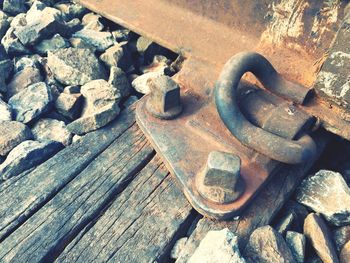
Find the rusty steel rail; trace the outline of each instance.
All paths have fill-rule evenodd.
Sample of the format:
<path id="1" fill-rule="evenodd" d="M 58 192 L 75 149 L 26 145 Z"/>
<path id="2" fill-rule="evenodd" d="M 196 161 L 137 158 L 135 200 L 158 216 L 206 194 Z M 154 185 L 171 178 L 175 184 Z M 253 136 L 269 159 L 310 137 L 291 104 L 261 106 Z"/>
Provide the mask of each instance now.
<path id="1" fill-rule="evenodd" d="M 281 165 L 279 161 L 294 163 L 308 159 L 314 150 L 312 141 L 308 135 L 321 126 L 332 132 L 350 140 L 350 115 L 348 111 L 310 92 L 320 69 L 336 36 L 336 32 L 342 25 L 344 2 L 339 1 L 291 0 L 277 0 L 247 1 L 231 0 L 227 1 L 185 0 L 135 0 L 131 1 L 117 0 L 79 0 L 81 4 L 105 17 L 150 39 L 182 55 L 185 59 L 180 72 L 172 78 L 181 86 L 181 106 L 178 87 L 168 79 L 161 83 L 170 87 L 162 88 L 154 82 L 156 92 L 140 101 L 137 108 L 137 122 L 162 158 L 170 172 L 175 175 L 187 198 L 198 211 L 209 217 L 225 219 L 238 214 L 253 198 L 271 176 L 275 174 Z M 249 56 L 233 61 L 241 66 L 233 70 L 229 62 L 228 70 L 219 81 L 217 92 L 219 113 L 214 102 L 214 87 L 226 62 L 234 55 L 245 51 L 256 52 L 262 55 L 266 60 L 257 55 Z M 238 187 L 236 191 L 228 186 L 220 186 L 220 176 L 227 176 L 226 168 L 235 176 L 228 181 L 243 182 L 244 188 Z M 220 161 L 214 165 L 212 160 L 227 160 L 237 158 L 236 167 L 221 167 Z M 207 178 L 215 168 L 219 170 L 213 178 Z M 263 135 L 252 140 L 257 130 Z M 202 185 L 206 182 L 214 182 L 214 185 Z M 256 76 L 249 74 L 243 74 L 251 70 Z M 247 140 L 247 126 L 251 136 Z M 231 198 L 225 199 L 225 194 L 230 193 Z M 282 95 L 286 100 L 273 94 Z M 314 126 L 316 117 L 318 126 Z M 151 108 L 155 103 L 156 109 Z M 274 93 L 269 93 L 266 88 Z"/>

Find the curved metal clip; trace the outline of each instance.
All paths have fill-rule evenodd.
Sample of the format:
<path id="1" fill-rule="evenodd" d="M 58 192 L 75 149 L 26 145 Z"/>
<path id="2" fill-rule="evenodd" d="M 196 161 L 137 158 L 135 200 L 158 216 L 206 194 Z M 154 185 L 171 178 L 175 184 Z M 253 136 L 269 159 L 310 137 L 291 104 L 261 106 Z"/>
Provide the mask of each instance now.
<path id="1" fill-rule="evenodd" d="M 237 90 L 240 80 L 245 73 L 250 72 L 254 74 L 264 87 L 280 96 L 291 100 L 299 104 L 303 104 L 311 91 L 302 86 L 285 80 L 273 67 L 267 59 L 258 53 L 250 52 L 243 52 L 235 55 L 225 64 L 215 88 L 215 102 L 220 116 L 225 125 L 236 138 L 243 144 L 275 160 L 285 163 L 293 164 L 305 162 L 315 154 L 316 150 L 316 146 L 312 138 L 308 135 L 304 135 L 297 140 L 286 139 L 255 126 L 246 119 L 240 110 L 236 101 L 237 95 Z"/>

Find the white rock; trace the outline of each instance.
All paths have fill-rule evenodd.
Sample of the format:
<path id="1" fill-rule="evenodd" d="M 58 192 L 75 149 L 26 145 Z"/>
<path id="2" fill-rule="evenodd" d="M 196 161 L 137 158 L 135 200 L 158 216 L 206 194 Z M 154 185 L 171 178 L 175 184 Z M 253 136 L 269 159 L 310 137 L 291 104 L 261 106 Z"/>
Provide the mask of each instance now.
<path id="1" fill-rule="evenodd" d="M 61 144 L 51 141 L 41 143 L 36 141 L 28 140 L 23 142 L 14 148 L 9 154 L 4 162 L 0 166 L 0 170 L 1 180 L 5 180 L 18 175 L 22 172 L 35 166 L 46 160 L 61 149 Z"/>
<path id="2" fill-rule="evenodd" d="M 2 100 L 0 98 L 0 121 L 11 121 L 12 119 L 12 112 L 10 106 Z"/>
<path id="3" fill-rule="evenodd" d="M 80 38 L 82 39 L 89 44 L 93 46 L 99 51 L 103 52 L 104 51 L 115 43 L 115 41 L 113 35 L 109 32 L 101 32 L 89 29 L 83 29 L 73 34 L 73 38 Z"/>
<path id="4" fill-rule="evenodd" d="M 136 78 L 132 81 L 132 87 L 138 92 L 143 94 L 147 94 L 150 92 L 150 88 L 148 84 L 148 82 L 150 79 L 154 79 L 160 76 L 164 75 L 164 73 L 160 71 L 155 71 L 157 72 L 149 72 L 140 76 Z"/>
<path id="5" fill-rule="evenodd" d="M 32 129 L 32 133 L 33 133 L 35 139 L 41 142 L 50 141 L 54 141 L 62 143 L 64 146 L 68 146 L 72 141 L 72 137 L 73 135 L 68 131 L 64 122 L 62 121 L 57 120 L 48 118 L 44 118 L 42 119 L 41 119 L 36 123 Z"/>
<path id="6" fill-rule="evenodd" d="M 337 226 L 341 226 L 350 224 L 350 190 L 341 174 L 331 171 L 325 170 L 321 170 L 314 175 L 304 179 L 297 191 L 296 198 L 298 202 L 308 207 L 317 213 L 321 213 L 328 222 Z"/>
<path id="7" fill-rule="evenodd" d="M 178 259 L 181 254 L 181 250 L 182 252 L 184 248 L 188 239 L 187 237 L 183 237 L 176 241 L 176 242 L 171 251 L 170 256 L 173 259 Z"/>
<path id="8" fill-rule="evenodd" d="M 209 231 L 200 244 L 192 256 L 187 263 L 245 263 L 246 261 L 242 257 L 239 250 L 237 242 L 237 236 L 231 232 L 227 228 L 219 231 Z"/>

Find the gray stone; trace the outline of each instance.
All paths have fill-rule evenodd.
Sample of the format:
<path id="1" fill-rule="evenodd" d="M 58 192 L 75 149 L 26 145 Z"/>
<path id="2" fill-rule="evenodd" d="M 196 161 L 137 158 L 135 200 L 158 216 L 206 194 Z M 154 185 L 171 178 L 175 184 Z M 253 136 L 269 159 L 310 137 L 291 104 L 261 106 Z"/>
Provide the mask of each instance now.
<path id="1" fill-rule="evenodd" d="M 144 94 L 148 94 L 150 91 L 149 80 L 154 79 L 155 79 L 160 76 L 162 76 L 165 74 L 160 71 L 156 72 L 150 72 L 142 75 L 134 79 L 131 84 L 134 89 L 138 92 Z"/>
<path id="2" fill-rule="evenodd" d="M 55 110 L 52 110 L 43 116 L 45 118 L 53 119 L 61 121 L 65 123 L 66 125 L 71 122 L 71 120 L 59 113 L 54 109 Z"/>
<path id="3" fill-rule="evenodd" d="M 82 116 L 91 114 L 103 107 L 111 103 L 118 103 L 121 97 L 119 91 L 111 85 L 105 80 L 100 79 L 98 80 L 94 80 L 88 83 L 81 87 L 81 92 L 84 97 L 86 101 L 85 106 L 83 110 Z"/>
<path id="4" fill-rule="evenodd" d="M 30 17 L 28 13 L 26 17 L 27 22 L 26 25 L 16 27 L 15 34 L 23 45 L 27 46 L 31 46 L 39 42 L 40 40 L 51 37 L 54 34 L 58 32 L 63 31 L 64 26 L 63 22 L 61 18 L 61 13 L 56 9 L 47 7 L 42 10 L 38 11 Z"/>
<path id="5" fill-rule="evenodd" d="M 331 262 L 337 263 L 339 262 L 334 244 L 332 238 L 331 234 L 326 224 L 322 218 L 314 213 L 311 213 L 306 217 L 304 225 L 304 232 L 305 236 L 309 239 L 317 254 L 321 258 L 323 262 Z"/>
<path id="6" fill-rule="evenodd" d="M 11 97 L 8 103 L 13 110 L 16 120 L 25 123 L 27 123 L 38 117 L 49 110 L 51 106 L 53 98 L 52 97 L 51 90 L 44 82 L 40 82 L 30 86 Z"/>
<path id="7" fill-rule="evenodd" d="M 78 18 L 76 18 L 64 23 L 64 31 L 60 31 L 59 33 L 64 37 L 67 38 L 71 38 L 72 34 L 73 34 L 78 31 L 83 29 L 83 26 Z"/>
<path id="8" fill-rule="evenodd" d="M 5 59 L 5 60 L 0 61 L 0 73 L 2 77 L 2 79 L 7 80 L 8 80 L 11 75 L 11 74 L 13 70 L 13 61 L 9 59 Z"/>
<path id="9" fill-rule="evenodd" d="M 117 67 L 113 66 L 112 66 L 110 70 L 110 74 L 108 82 L 115 88 L 118 90 L 121 95 L 122 98 L 124 98 L 130 95 L 131 89 L 131 85 L 126 75 L 123 70 Z"/>
<path id="10" fill-rule="evenodd" d="M 68 48 L 70 45 L 70 43 L 64 38 L 58 34 L 55 34 L 51 39 L 47 39 L 42 41 L 37 45 L 35 47 L 36 52 L 37 52 L 41 55 L 47 55 L 48 50 L 49 51 L 52 51 L 63 48 Z"/>
<path id="11" fill-rule="evenodd" d="M 63 16 L 66 21 L 70 20 L 74 18 L 82 18 L 84 14 L 88 12 L 88 11 L 86 8 L 79 4 L 71 2 L 60 2 L 56 4 L 55 3 L 54 7 L 59 10 L 61 11 Z"/>
<path id="12" fill-rule="evenodd" d="M 79 94 L 73 94 L 61 93 L 57 99 L 55 103 L 55 107 L 59 113 L 66 117 L 70 119 L 76 119 L 79 115 L 81 110 L 82 100 L 82 96 Z"/>
<path id="13" fill-rule="evenodd" d="M 10 23 L 8 17 L 5 13 L 0 10 L 0 39 L 3 38 L 10 26 Z"/>
<path id="14" fill-rule="evenodd" d="M 302 232 L 303 228 L 304 220 L 309 213 L 306 208 L 302 205 L 296 202 L 290 200 L 287 203 L 284 207 L 280 217 L 279 218 L 274 226 L 275 230 L 277 231 L 283 235 L 289 230 L 293 230 L 298 232 Z"/>
<path id="15" fill-rule="evenodd" d="M 22 91 L 28 87 L 29 86 L 36 83 L 43 81 L 43 79 L 39 69 L 31 67 L 25 67 L 23 70 L 15 74 L 11 81 L 7 86 L 7 97 L 10 98 L 14 95 Z"/>
<path id="16" fill-rule="evenodd" d="M 303 263 L 305 258 L 305 251 L 306 239 L 304 235 L 297 232 L 291 231 L 287 231 L 286 234 L 286 242 L 289 247 L 291 251 L 293 256 L 297 263 Z"/>
<path id="17" fill-rule="evenodd" d="M 85 115 L 78 119 L 67 125 L 67 129 L 73 133 L 75 134 L 82 135 L 91 131 L 95 130 L 104 126 L 113 120 L 117 117 L 120 111 L 120 109 L 117 104 L 118 103 L 109 103 L 109 104 L 92 113 L 93 114 Z"/>
<path id="18" fill-rule="evenodd" d="M 83 85 L 88 82 L 95 79 L 106 79 L 106 74 L 105 70 L 91 50 L 87 49 L 68 48 L 66 49 L 60 49 L 56 51 L 48 52 L 48 65 L 53 73 L 56 79 L 60 82 L 66 85 Z"/>
<path id="19" fill-rule="evenodd" d="M 116 118 L 120 111 L 118 104 L 120 99 L 120 95 L 119 91 L 109 84 L 107 81 L 101 79 L 99 80 L 94 80 L 88 83 L 81 87 L 81 92 L 85 99 L 85 106 L 83 110 L 81 118 L 78 119 L 68 125 L 67 127 L 72 133 L 80 135 L 97 129 L 104 126 Z"/>
<path id="20" fill-rule="evenodd" d="M 336 228 L 333 231 L 333 238 L 335 242 L 338 252 L 340 252 L 343 246 L 349 241 L 350 241 L 350 225 L 346 225 L 348 226 L 344 226 Z"/>
<path id="21" fill-rule="evenodd" d="M 11 75 L 13 68 L 13 62 L 10 60 L 7 59 L 5 60 L 0 61 L 0 92 L 4 92 L 3 93 L 7 92 L 7 89 L 6 80 L 8 80 Z"/>
<path id="22" fill-rule="evenodd" d="M 79 86 L 66 86 L 63 91 L 63 93 L 70 94 L 76 94 L 80 93 L 81 87 Z"/>
<path id="23" fill-rule="evenodd" d="M 1 40 L 1 44 L 3 45 L 5 49 L 7 54 L 10 56 L 18 56 L 22 55 L 31 54 L 30 50 L 28 49 L 22 44 L 14 33 L 15 29 L 11 27 L 7 30 L 7 31 L 5 35 Z"/>
<path id="24" fill-rule="evenodd" d="M 126 29 L 122 28 L 124 29 L 120 29 L 113 31 L 112 32 L 112 33 L 114 37 L 117 42 L 129 41 L 131 35 L 131 31 L 127 29 Z"/>
<path id="25" fill-rule="evenodd" d="M 305 179 L 297 191 L 296 198 L 298 202 L 308 207 L 314 211 L 323 215 L 327 221 L 334 225 L 339 226 L 350 224 L 350 190 L 341 174 L 326 170 L 321 170 L 315 174 Z"/>
<path id="26" fill-rule="evenodd" d="M 350 40 L 350 33 L 349 29 L 350 25 L 350 16 L 348 15 L 343 21 L 339 28 L 337 35 L 333 41 L 332 46 L 329 51 L 329 55 L 322 65 L 322 67 L 318 75 L 314 85 L 315 90 L 318 94 L 331 102 L 333 102 L 347 109 L 350 109 L 350 80 L 349 76 L 350 68 L 350 48 L 349 44 Z"/>
<path id="27" fill-rule="evenodd" d="M 293 221 L 294 219 L 293 214 L 289 214 L 291 213 L 287 214 L 279 220 L 275 226 L 276 231 L 283 235 L 288 231 L 292 229 L 293 225 Z"/>
<path id="28" fill-rule="evenodd" d="M 7 155 L 11 150 L 23 141 L 32 139 L 33 136 L 29 128 L 25 125 L 19 122 L 13 121 L 1 121 L 0 124 L 0 155 L 3 156 Z"/>
<path id="29" fill-rule="evenodd" d="M 42 142 L 49 141 L 54 141 L 59 142 L 65 146 L 67 146 L 71 144 L 72 138 L 72 134 L 68 131 L 64 122 L 62 121 L 56 120 L 54 119 L 44 118 L 42 119 L 41 119 L 33 126 L 32 131 L 35 140 Z"/>
<path id="30" fill-rule="evenodd" d="M 11 121 L 12 119 L 12 114 L 11 107 L 6 103 L 2 100 L 0 98 L 0 121 Z"/>
<path id="31" fill-rule="evenodd" d="M 185 247 L 188 239 L 187 237 L 184 237 L 177 240 L 172 249 L 170 253 L 170 257 L 173 259 L 178 259 L 181 253 Z"/>
<path id="32" fill-rule="evenodd" d="M 125 64 L 124 54 L 124 50 L 122 45 L 118 44 L 115 45 L 107 49 L 100 57 L 101 60 L 109 67 L 115 66 L 120 67 L 124 65 L 122 64 Z"/>
<path id="33" fill-rule="evenodd" d="M 350 242 L 347 242 L 342 249 L 340 255 L 340 262 L 343 263 L 349 263 L 350 261 Z"/>
<path id="34" fill-rule="evenodd" d="M 219 231 L 209 231 L 200 243 L 198 247 L 192 256 L 187 263 L 246 263 L 245 259 L 242 257 L 238 247 L 238 238 L 235 234 L 230 232 L 227 228 Z"/>
<path id="35" fill-rule="evenodd" d="M 35 68 L 39 70 L 41 66 L 42 58 L 38 55 L 35 55 L 31 56 L 25 56 L 18 58 L 16 58 L 14 59 L 15 63 L 15 72 L 17 73 L 21 71 L 25 68 L 30 67 Z"/>
<path id="36" fill-rule="evenodd" d="M 271 263 L 276 263 L 281 262 L 285 263 L 290 262 L 295 262 L 291 251 L 283 238 L 281 234 L 276 231 L 270 226 L 265 226 L 256 229 L 251 235 L 245 250 L 244 255 L 248 262 Z"/>
<path id="37" fill-rule="evenodd" d="M 101 16 L 94 13 L 89 13 L 85 15 L 84 16 L 82 19 L 82 24 L 83 24 L 85 29 L 89 29 L 97 31 L 102 31 L 104 27 L 104 25 L 100 22 Z"/>
<path id="38" fill-rule="evenodd" d="M 92 45 L 88 43 L 84 40 L 80 38 L 70 38 L 69 41 L 72 47 L 76 48 L 85 49 L 89 49 L 93 52 L 97 51 L 96 50 L 95 46 Z"/>
<path id="39" fill-rule="evenodd" d="M 74 33 L 73 36 L 75 38 L 79 38 L 83 39 L 86 43 L 91 45 L 95 47 L 98 51 L 102 52 L 104 51 L 115 43 L 113 36 L 110 32 L 101 32 L 89 29 L 84 29 Z"/>
<path id="40" fill-rule="evenodd" d="M 23 142 L 14 148 L 9 154 L 4 162 L 0 166 L 0 170 L 1 180 L 6 180 L 12 177 L 16 176 L 25 171 L 29 169 L 38 165 L 48 159 L 52 156 L 62 148 L 61 144 L 53 141 L 40 142 L 28 140 Z"/>
<path id="41" fill-rule="evenodd" d="M 4 11 L 12 15 L 15 15 L 20 13 L 24 13 L 27 11 L 26 2 L 25 0 L 4 0 L 3 3 L 3 11 Z"/>

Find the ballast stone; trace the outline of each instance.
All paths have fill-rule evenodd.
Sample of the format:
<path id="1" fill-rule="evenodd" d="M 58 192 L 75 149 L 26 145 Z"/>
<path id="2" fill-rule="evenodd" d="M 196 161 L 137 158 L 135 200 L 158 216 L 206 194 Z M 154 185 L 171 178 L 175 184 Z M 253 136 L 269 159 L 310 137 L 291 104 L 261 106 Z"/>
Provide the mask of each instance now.
<path id="1" fill-rule="evenodd" d="M 57 32 L 60 32 L 64 30 L 64 25 L 62 20 L 60 11 L 54 8 L 49 7 L 45 7 L 43 10 L 37 11 L 31 16 L 28 11 L 26 18 L 26 25 L 16 27 L 14 33 L 20 41 L 24 46 L 32 46 L 37 43 L 41 40 L 50 37 Z"/>
<path id="2" fill-rule="evenodd" d="M 13 121 L 0 121 L 0 156 L 5 156 L 15 147 L 22 142 L 26 140 L 29 140 L 33 138 L 33 136 L 30 129 L 25 125 L 19 122 Z"/>
<path id="3" fill-rule="evenodd" d="M 103 32 L 97 31 L 90 29 L 84 29 L 74 33 L 72 37 L 75 38 L 79 38 L 85 41 L 86 43 L 95 47 L 97 51 L 103 52 L 104 51 L 115 43 L 113 36 L 110 32 Z"/>
<path id="4" fill-rule="evenodd" d="M 1 99 L 0 100 L 0 121 L 11 121 L 12 119 L 12 111 L 10 106 L 5 102 Z"/>
<path id="5" fill-rule="evenodd" d="M 24 123 L 28 123 L 34 119 L 49 111 L 49 110 L 52 105 L 53 97 L 52 99 L 51 89 L 43 82 L 39 82 L 28 87 L 18 93 L 9 99 L 9 104 L 13 110 L 16 120 Z"/>
<path id="6" fill-rule="evenodd" d="M 43 81 L 43 78 L 39 69 L 34 67 L 25 67 L 24 69 L 16 73 L 13 77 L 11 81 L 7 86 L 7 97 L 10 98 L 14 95 L 22 91 L 28 87 L 33 84 L 38 83 Z"/>
<path id="7" fill-rule="evenodd" d="M 323 215 L 328 222 L 336 226 L 342 226 L 350 224 L 350 190 L 341 174 L 327 170 L 321 170 L 314 175 L 304 179 L 297 191 L 296 200 L 300 203 L 308 207 L 314 211 Z"/>
<path id="8" fill-rule="evenodd" d="M 49 51 L 54 51 L 62 48 L 66 48 L 70 47 L 70 43 L 64 38 L 61 35 L 57 34 L 50 39 L 46 39 L 42 41 L 37 45 L 35 46 L 35 50 L 40 54 L 44 56 L 48 54 L 46 53 Z"/>
<path id="9" fill-rule="evenodd" d="M 85 99 L 85 106 L 83 109 L 82 116 L 78 119 L 69 124 L 67 127 L 72 133 L 80 135 L 91 131 L 95 130 L 104 126 L 116 118 L 120 111 L 118 104 L 120 100 L 121 96 L 118 90 L 106 81 L 102 79 L 94 80 L 88 83 L 81 87 L 81 93 Z"/>
<path id="10" fill-rule="evenodd" d="M 292 253 L 290 249 L 283 238 L 281 234 L 276 231 L 270 226 L 264 226 L 256 229 L 251 235 L 249 239 L 248 243 L 244 252 L 245 257 L 248 262 L 275 263 L 295 263 Z"/>
<path id="11" fill-rule="evenodd" d="M 57 142 L 51 141 L 41 142 L 28 140 L 23 142 L 14 148 L 9 154 L 4 162 L 0 166 L 0 173 L 1 177 L 0 180 L 6 180 L 12 177 L 16 176 L 25 171 L 39 164 L 48 159 L 62 148 L 61 144 Z"/>
<path id="12" fill-rule="evenodd" d="M 21 13 L 23 13 L 27 11 L 26 5 L 26 1 L 24 0 L 4 0 L 3 3 L 3 10 L 11 15 L 15 15 Z"/>
<path id="13" fill-rule="evenodd" d="M 93 80 L 98 79 L 106 79 L 107 74 L 105 70 L 93 52 L 89 49 L 69 48 L 64 49 L 60 49 L 55 51 L 48 52 L 48 65 L 55 77 L 58 81 L 65 85 L 83 85 Z"/>
<path id="14" fill-rule="evenodd" d="M 306 218 L 304 224 L 304 232 L 305 236 L 309 239 L 318 256 L 324 261 L 322 262 L 339 263 L 336 251 L 332 238 L 331 234 L 326 224 L 322 218 L 314 213 L 310 213 Z"/>
<path id="15" fill-rule="evenodd" d="M 36 123 L 32 129 L 33 137 L 34 135 L 35 140 L 42 142 L 49 141 L 54 141 L 59 142 L 65 146 L 67 146 L 71 144 L 72 140 L 72 134 L 68 131 L 64 122 L 62 121 L 57 120 L 48 118 L 44 118 L 42 119 L 41 119 Z"/>
<path id="16" fill-rule="evenodd" d="M 238 247 L 238 237 L 227 228 L 219 231 L 209 231 L 200 243 L 198 247 L 195 251 L 191 258 L 189 259 L 188 263 L 246 263 L 245 259 L 242 257 Z"/>

